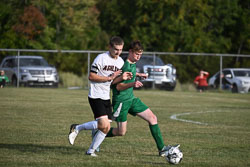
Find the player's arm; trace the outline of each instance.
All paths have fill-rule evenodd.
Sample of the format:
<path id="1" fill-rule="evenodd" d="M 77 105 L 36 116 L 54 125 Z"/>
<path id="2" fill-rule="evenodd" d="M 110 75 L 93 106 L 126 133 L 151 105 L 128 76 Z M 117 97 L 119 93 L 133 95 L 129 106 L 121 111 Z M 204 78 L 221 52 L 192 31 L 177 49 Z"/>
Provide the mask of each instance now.
<path id="1" fill-rule="evenodd" d="M 205 71 L 201 71 L 204 75 L 208 76 L 209 74 L 209 73 Z"/>
<path id="2" fill-rule="evenodd" d="M 101 76 L 94 72 L 90 72 L 89 76 L 89 80 L 95 82 L 109 82 L 113 80 L 119 75 L 120 75 L 121 71 L 120 69 L 119 71 L 117 71 L 110 76 Z"/>
<path id="3" fill-rule="evenodd" d="M 90 72 L 89 76 L 89 80 L 95 82 L 106 82 L 111 81 L 111 78 L 109 77 L 104 76 L 100 76 L 93 72 Z"/>
<path id="4" fill-rule="evenodd" d="M 200 83 L 198 81 L 199 77 L 196 77 L 194 81 L 193 81 L 195 85 L 198 85 Z"/>
<path id="5" fill-rule="evenodd" d="M 116 84 L 123 81 L 124 80 L 130 80 L 133 76 L 134 75 L 130 72 L 124 72 L 123 74 L 115 78 L 111 84 Z"/>
<path id="6" fill-rule="evenodd" d="M 143 84 L 139 81 L 134 81 L 136 82 L 126 83 L 121 83 L 117 84 L 117 86 L 116 87 L 118 91 L 126 90 L 127 89 L 133 87 L 138 88 L 143 86 Z"/>
<path id="7" fill-rule="evenodd" d="M 136 73 L 137 78 L 138 77 L 142 77 L 140 78 L 144 79 L 148 78 L 148 75 L 144 73 Z"/>

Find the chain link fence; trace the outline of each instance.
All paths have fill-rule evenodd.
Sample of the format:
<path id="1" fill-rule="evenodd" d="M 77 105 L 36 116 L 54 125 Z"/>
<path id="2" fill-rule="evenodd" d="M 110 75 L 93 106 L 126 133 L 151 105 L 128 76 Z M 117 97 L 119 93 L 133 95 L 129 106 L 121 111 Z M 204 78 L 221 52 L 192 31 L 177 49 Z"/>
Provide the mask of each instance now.
<path id="1" fill-rule="evenodd" d="M 1 49 L 0 47 L 0 51 L 10 53 L 9 55 L 16 55 L 19 59 L 19 56 L 24 55 L 34 55 L 36 52 L 36 55 L 40 53 L 41 54 L 47 53 L 58 54 L 80 54 L 86 56 L 87 56 L 87 67 L 86 72 L 87 70 L 87 76 L 89 75 L 90 67 L 92 62 L 91 61 L 96 55 L 107 51 L 103 51 L 83 50 L 45 50 L 25 49 Z M 157 56 L 167 56 L 171 55 L 176 56 L 208 56 L 219 57 L 220 64 L 219 62 L 220 75 L 222 73 L 223 65 L 223 58 L 230 57 L 235 57 L 240 58 L 238 57 L 249 58 L 250 56 L 250 55 L 236 54 L 230 54 L 210 53 L 189 53 L 171 52 L 146 52 L 142 53 L 145 55 L 149 55 L 153 56 L 153 67 L 156 63 L 155 62 L 156 59 L 154 58 Z M 17 87 L 19 87 L 19 77 L 17 77 L 18 81 L 17 82 Z M 152 88 L 155 88 L 155 82 L 153 82 Z M 222 81 L 220 78 L 220 89 L 221 87 Z M 129 53 L 125 51 L 122 53 L 126 54 Z M 18 69 L 19 72 L 19 63 L 17 67 Z M 89 79 L 87 78 L 86 78 L 87 80 Z"/>

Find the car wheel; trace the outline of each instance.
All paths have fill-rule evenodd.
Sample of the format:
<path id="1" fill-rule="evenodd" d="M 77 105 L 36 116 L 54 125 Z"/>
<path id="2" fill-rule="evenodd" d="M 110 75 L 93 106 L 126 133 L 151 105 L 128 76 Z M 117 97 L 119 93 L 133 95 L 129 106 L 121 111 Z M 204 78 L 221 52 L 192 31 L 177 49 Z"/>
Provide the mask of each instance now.
<path id="1" fill-rule="evenodd" d="M 11 84 L 12 82 L 12 86 L 17 87 L 17 80 L 16 76 L 14 76 L 13 75 L 12 80 Z"/>
<path id="2" fill-rule="evenodd" d="M 58 88 L 59 84 L 58 86 L 58 83 L 54 83 L 53 86 L 54 88 Z"/>
<path id="3" fill-rule="evenodd" d="M 238 93 L 238 88 L 236 84 L 234 84 L 232 88 L 232 93 Z"/>
<path id="4" fill-rule="evenodd" d="M 166 89 L 164 90 L 170 91 L 174 91 L 175 87 L 176 86 L 169 86 L 164 88 Z"/>

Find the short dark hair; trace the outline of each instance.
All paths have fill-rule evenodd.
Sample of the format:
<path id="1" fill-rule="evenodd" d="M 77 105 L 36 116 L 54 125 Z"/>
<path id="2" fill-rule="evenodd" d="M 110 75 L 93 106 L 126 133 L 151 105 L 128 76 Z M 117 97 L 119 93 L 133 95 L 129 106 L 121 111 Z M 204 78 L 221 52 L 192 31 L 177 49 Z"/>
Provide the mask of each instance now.
<path id="1" fill-rule="evenodd" d="M 110 40 L 109 45 L 112 47 L 114 47 L 114 45 L 123 45 L 124 43 L 123 39 L 121 37 L 117 36 L 113 36 Z"/>
<path id="2" fill-rule="evenodd" d="M 136 41 L 131 42 L 129 48 L 129 50 L 132 50 L 134 52 L 142 52 L 143 50 L 143 46 L 139 40 L 134 40 Z"/>

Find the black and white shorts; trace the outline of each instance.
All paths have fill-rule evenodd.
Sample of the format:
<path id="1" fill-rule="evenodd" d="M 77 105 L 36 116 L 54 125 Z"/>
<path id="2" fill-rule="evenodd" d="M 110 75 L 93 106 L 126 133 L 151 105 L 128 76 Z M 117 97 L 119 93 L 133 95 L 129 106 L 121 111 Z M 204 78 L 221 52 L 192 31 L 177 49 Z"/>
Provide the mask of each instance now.
<path id="1" fill-rule="evenodd" d="M 89 103 L 91 107 L 93 114 L 94 112 L 94 117 L 96 120 L 101 117 L 106 116 L 107 116 L 109 120 L 112 120 L 112 108 L 111 101 L 109 100 L 95 99 L 91 99 L 93 98 L 88 97 Z"/>

